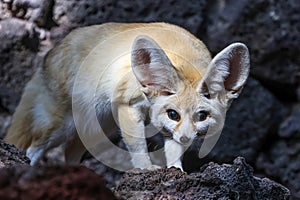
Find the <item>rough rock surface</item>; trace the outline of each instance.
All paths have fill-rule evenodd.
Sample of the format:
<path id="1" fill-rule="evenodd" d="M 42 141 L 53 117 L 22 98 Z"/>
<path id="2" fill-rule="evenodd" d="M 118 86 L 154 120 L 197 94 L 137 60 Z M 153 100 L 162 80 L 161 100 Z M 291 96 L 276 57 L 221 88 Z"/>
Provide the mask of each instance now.
<path id="1" fill-rule="evenodd" d="M 32 167 L 24 165 L 29 163 L 29 159 L 20 151 L 14 147 L 0 140 L 0 162 L 2 169 L 0 169 L 0 199 L 6 199 L 10 200 L 17 199 L 82 199 L 117 199 L 113 194 L 105 185 L 106 184 L 100 176 L 95 173 L 106 174 L 105 179 L 109 181 L 108 184 L 111 187 L 116 185 L 115 194 L 119 199 L 158 199 L 162 198 L 173 199 L 221 199 L 288 199 L 290 195 L 289 190 L 278 184 L 266 178 L 262 179 L 253 176 L 253 170 L 241 157 L 234 160 L 234 165 L 225 164 L 219 165 L 212 162 L 203 166 L 200 171 L 189 175 L 174 168 L 168 169 L 164 168 L 153 171 L 135 169 L 125 173 L 119 183 L 114 181 L 120 178 L 121 174 L 100 164 L 95 160 L 85 161 L 85 165 L 88 165 L 96 171 L 89 170 L 84 167 L 66 166 L 44 166 Z"/>
<path id="2" fill-rule="evenodd" d="M 277 99 L 256 80 L 249 78 L 241 96 L 233 102 L 231 107 L 228 112 L 224 128 L 221 136 L 213 151 L 211 152 L 210 157 L 215 159 L 217 161 L 224 161 L 228 162 L 238 156 L 246 157 L 251 163 L 255 162 L 258 153 L 263 147 L 265 142 L 275 135 L 277 134 L 271 131 L 281 121 L 286 114 L 286 109 Z"/>
<path id="3" fill-rule="evenodd" d="M 241 1 L 227 0 L 229 1 L 209 1 L 208 12 L 204 27 L 201 34 L 205 35 L 204 40 L 211 50 L 215 52 L 227 45 L 235 41 L 245 42 L 249 46 L 252 57 L 252 65 L 251 74 L 261 81 L 271 90 L 276 93 L 279 98 L 286 100 L 290 98 L 295 98 L 295 94 L 296 86 L 300 84 L 300 57 L 298 56 L 300 52 L 300 15 L 299 11 L 300 7 L 300 1 L 290 0 L 281 0 L 275 1 L 271 0 Z"/>
<path id="4" fill-rule="evenodd" d="M 61 0 L 55 0 L 53 8 L 53 20 L 59 26 L 51 29 L 51 37 L 54 42 L 56 42 L 63 38 L 71 29 L 78 27 L 95 24 L 100 24 L 106 22 L 148 22 L 163 21 L 183 26 L 195 34 L 202 23 L 203 19 L 202 14 L 206 6 L 207 0 L 191 0 L 188 4 L 184 1 L 178 1 L 174 0 L 166 1 L 162 0 L 154 1 L 149 0 L 141 1 L 129 1 L 131 0 L 119 1 L 115 0 L 109 1 L 77 0 L 71 0 L 67 1 Z"/>
<path id="5" fill-rule="evenodd" d="M 294 108 L 294 110 L 290 116 L 281 124 L 280 129 L 279 135 L 278 135 L 281 139 L 274 143 L 270 143 L 266 146 L 266 150 L 261 153 L 258 158 L 256 164 L 258 169 L 268 176 L 278 180 L 289 188 L 292 192 L 295 197 L 300 199 L 300 141 L 300 130 L 299 126 L 300 114 L 300 104 Z"/>
<path id="6" fill-rule="evenodd" d="M 26 165 L 28 165 L 30 161 L 29 160 L 25 155 L 24 152 L 21 151 L 15 147 L 6 143 L 6 142 L 0 139 L 0 168 L 6 168 L 21 164 Z M 1 177 L 0 179 L 1 181 Z"/>
<path id="7" fill-rule="evenodd" d="M 0 67 L 0 107 L 12 113 L 14 110 L 20 98 L 23 89 L 26 83 L 31 77 L 34 71 L 37 67 L 35 61 L 37 54 L 39 46 L 39 40 L 38 35 L 35 31 L 34 24 L 14 18 L 11 18 L 0 21 Z"/>
<path id="8" fill-rule="evenodd" d="M 129 1 L 131 0 L 119 1 L 115 0 L 111 1 L 75 0 L 63 1 L 65 0 L 56 0 L 54 7 L 54 18 L 56 23 L 62 26 L 70 28 L 87 25 L 101 23 L 109 21 L 128 22 L 142 22 L 157 21 L 158 17 L 162 21 L 167 21 L 173 23 L 182 25 L 195 33 L 198 27 L 202 22 L 203 19 L 202 14 L 206 4 L 206 0 L 191 0 L 188 4 L 184 1 L 175 1 L 177 0 L 166 1 L 162 0 L 156 1 L 147 0 L 143 1 Z"/>
<path id="9" fill-rule="evenodd" d="M 106 181 L 106 185 L 110 188 L 116 187 L 124 173 L 106 166 L 104 164 L 97 160 L 93 158 L 91 158 L 83 161 L 82 165 L 83 165 L 92 170 L 97 174 L 102 176 L 105 180 Z"/>
<path id="10" fill-rule="evenodd" d="M 0 199 L 13 200 L 22 199 L 26 200 L 49 199 L 68 199 L 72 200 L 83 199 L 105 199 L 109 200 L 116 199 L 111 191 L 105 186 L 105 182 L 101 177 L 85 167 L 75 167 L 70 166 L 64 167 L 61 166 L 45 167 L 15 166 L 7 169 L 0 169 Z"/>
<path id="11" fill-rule="evenodd" d="M 135 169 L 126 173 L 115 190 L 115 194 L 121 199 L 193 199 L 221 199 L 226 200 L 241 199 L 245 200 L 249 199 L 258 199 L 271 200 L 278 199 L 282 200 L 289 199 L 290 195 L 289 190 L 282 186 L 266 178 L 260 178 L 254 177 L 252 168 L 247 164 L 243 158 L 240 157 L 235 159 L 233 165 L 224 164 L 220 165 L 213 163 L 203 166 L 199 173 L 186 174 L 175 168 L 165 169 L 165 168 L 152 171 Z"/>
<path id="12" fill-rule="evenodd" d="M 40 26 L 48 26 L 47 22 L 52 19 L 51 18 L 51 8 L 53 4 L 53 0 L 2 0 L 2 2 L 0 6 L 0 18 L 4 19 L 10 17 L 14 17 L 27 20 L 35 23 Z"/>

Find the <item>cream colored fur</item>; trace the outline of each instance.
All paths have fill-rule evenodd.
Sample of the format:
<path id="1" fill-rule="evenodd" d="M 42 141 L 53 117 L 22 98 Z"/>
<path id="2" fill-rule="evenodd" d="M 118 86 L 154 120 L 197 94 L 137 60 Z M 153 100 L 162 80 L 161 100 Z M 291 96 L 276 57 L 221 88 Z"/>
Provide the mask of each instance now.
<path id="1" fill-rule="evenodd" d="M 134 167 L 147 168 L 153 166 L 147 151 L 145 136 L 145 121 L 149 116 L 152 124 L 166 136 L 165 147 L 165 153 L 168 167 L 175 166 L 182 169 L 180 158 L 186 147 L 195 139 L 221 132 L 224 123 L 226 112 L 233 98 L 237 97 L 241 90 L 249 73 L 249 58 L 248 51 L 245 45 L 238 43 L 232 44 L 211 60 L 210 53 L 202 42 L 185 30 L 177 26 L 164 23 L 127 24 L 115 23 L 109 23 L 77 29 L 73 31 L 58 45 L 47 54 L 44 64 L 36 73 L 26 87 L 20 103 L 14 115 L 12 124 L 5 139 L 16 146 L 27 150 L 27 154 L 31 160 L 31 164 L 36 164 L 43 155 L 50 149 L 63 143 L 66 147 L 66 162 L 78 162 L 87 147 L 98 144 L 103 138 L 97 133 L 104 132 L 115 132 L 116 128 L 113 124 L 119 124 L 125 142 L 131 155 Z M 180 116 L 180 121 L 172 120 L 169 115 L 171 110 L 176 111 Z M 200 112 L 204 112 L 208 115 L 205 120 L 199 121 L 197 117 Z M 102 124 L 101 128 L 92 118 L 95 113 Z M 79 138 L 84 137 L 84 146 Z M 112 107 L 116 109 L 115 113 Z"/>

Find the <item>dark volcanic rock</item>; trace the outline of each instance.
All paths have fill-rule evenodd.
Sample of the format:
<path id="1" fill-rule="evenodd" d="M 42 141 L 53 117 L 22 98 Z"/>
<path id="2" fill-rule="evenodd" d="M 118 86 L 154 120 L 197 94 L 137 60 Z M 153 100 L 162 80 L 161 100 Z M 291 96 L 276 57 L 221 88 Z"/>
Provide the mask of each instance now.
<path id="1" fill-rule="evenodd" d="M 279 131 L 278 133 L 280 137 L 285 138 L 291 138 L 291 137 L 300 139 L 300 122 L 299 124 L 300 118 L 300 104 L 299 104 L 294 107 L 292 112 L 290 116 L 280 125 Z"/>
<path id="2" fill-rule="evenodd" d="M 206 0 L 192 0 L 187 3 L 186 1 L 175 1 L 177 0 L 167 1 L 162 0 L 156 1 L 147 0 L 145 1 L 129 1 L 131 0 L 119 1 L 115 0 L 111 1 L 77 0 L 71 0 L 67 1 L 63 0 L 55 0 L 54 11 L 54 16 L 55 22 L 61 26 L 73 28 L 80 26 L 88 25 L 110 21 L 127 22 L 137 22 L 162 21 L 174 23 L 187 28 L 194 33 L 196 32 L 203 20 L 202 15 L 204 9 L 206 5 Z"/>
<path id="3" fill-rule="evenodd" d="M 204 33 L 200 33 L 200 38 L 203 34 L 207 37 L 203 40 L 211 50 L 215 52 L 227 45 L 235 41 L 240 41 L 245 43 L 249 46 L 250 50 L 252 66 L 251 74 L 261 81 L 281 99 L 286 100 L 291 98 L 296 99 L 296 89 L 300 82 L 300 45 L 299 47 L 300 39 L 300 1 L 290 0 L 279 0 L 274 2 L 273 0 L 239 1 L 230 0 L 226 1 L 209 1 L 208 15 L 204 29 Z"/>
<path id="4" fill-rule="evenodd" d="M 248 161 L 254 162 L 259 151 L 261 151 L 270 131 L 276 130 L 276 124 L 280 123 L 283 118 L 286 114 L 286 109 L 279 101 L 256 80 L 249 78 L 247 83 L 240 97 L 233 102 L 232 106 L 228 112 L 224 128 L 221 136 L 210 156 L 216 159 L 217 161 L 228 162 L 238 156 L 246 157 Z"/>
<path id="5" fill-rule="evenodd" d="M 300 163 L 300 140 L 291 139 L 287 141 L 277 141 L 273 144 L 271 144 L 267 151 L 260 154 L 257 160 L 256 165 L 257 169 L 262 170 L 264 174 L 277 180 L 286 185 L 291 191 L 294 197 L 300 198 L 300 182 L 299 184 L 300 176 L 300 167 L 299 169 Z"/>
<path id="6" fill-rule="evenodd" d="M 266 178 L 261 179 L 253 176 L 252 168 L 247 164 L 243 158 L 237 158 L 232 165 L 225 164 L 221 165 L 210 163 L 202 168 L 200 172 L 191 174 L 189 175 L 175 168 L 165 169 L 160 169 L 153 171 L 135 169 L 126 173 L 118 186 L 115 190 L 115 194 L 122 199 L 217 199 L 230 200 L 241 199 L 245 200 L 249 199 L 261 199 L 268 200 L 281 199 L 279 200 L 289 199 L 290 194 L 288 189 Z"/>
<path id="7" fill-rule="evenodd" d="M 69 166 L 63 167 L 59 166 L 53 167 L 43 167 L 18 166 L 0 170 L 0 199 L 13 200 L 22 199 L 26 200 L 49 199 L 68 199 L 72 200 L 83 199 L 103 199 L 107 200 L 116 199 L 111 191 L 105 186 L 105 182 L 101 177 L 85 167 L 73 167 Z"/>
<path id="8" fill-rule="evenodd" d="M 7 167 L 9 167 L 20 164 L 29 164 L 30 160 L 25 156 L 24 152 L 21 151 L 15 147 L 6 143 L 6 142 L 1 139 L 0 140 L 0 168 Z M 0 179 L 1 181 L 1 177 Z"/>
<path id="9" fill-rule="evenodd" d="M 300 115 L 300 108 L 298 105 L 294 110 L 290 116 L 281 124 L 280 129 L 279 135 L 281 139 L 274 142 L 270 142 L 265 148 L 266 150 L 260 154 L 257 160 L 256 165 L 258 169 L 263 171 L 263 173 L 277 180 L 286 185 L 291 191 L 294 197 L 300 198 L 300 134 L 300 129 L 299 125 Z"/>
<path id="10" fill-rule="evenodd" d="M 34 22 L 35 23 L 40 26 L 45 26 L 48 20 L 52 20 L 50 15 L 51 11 L 51 7 L 53 3 L 53 0 L 5 0 L 1 5 L 0 11 L 1 9 L 3 13 L 0 13 L 0 18 L 4 19 L 10 17 L 14 17 L 23 19 Z"/>
<path id="11" fill-rule="evenodd" d="M 35 62 L 39 46 L 39 40 L 38 35 L 35 31 L 34 24 L 14 18 L 10 18 L 2 21 L 0 21 L 0 25 L 1 29 L 0 34 L 0 79 L 0 107 L 12 113 L 14 110 L 20 98 L 23 89 L 26 83 L 31 77 L 33 73 L 37 66 Z"/>
<path id="12" fill-rule="evenodd" d="M 81 164 L 88 168 L 92 170 L 96 173 L 102 176 L 106 181 L 106 185 L 111 188 L 116 186 L 117 183 L 121 178 L 124 173 L 109 167 L 105 165 L 96 159 L 91 157 L 91 158 L 85 158 Z M 106 159 L 114 159 L 114 157 L 110 155 L 109 153 L 110 157 Z"/>

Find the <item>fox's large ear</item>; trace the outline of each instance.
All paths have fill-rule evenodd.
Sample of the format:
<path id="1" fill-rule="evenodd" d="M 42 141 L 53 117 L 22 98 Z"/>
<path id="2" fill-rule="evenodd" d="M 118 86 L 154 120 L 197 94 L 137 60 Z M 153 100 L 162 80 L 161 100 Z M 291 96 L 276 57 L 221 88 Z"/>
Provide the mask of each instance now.
<path id="1" fill-rule="evenodd" d="M 132 50 L 131 61 L 132 69 L 134 74 L 141 85 L 144 93 L 149 96 L 164 95 L 174 94 L 176 91 L 177 85 L 179 81 L 179 78 L 175 69 L 172 65 L 170 61 L 165 53 L 161 48 L 154 40 L 147 36 L 138 36 L 135 40 L 133 44 Z"/>
<path id="2" fill-rule="evenodd" d="M 250 64 L 248 48 L 244 44 L 240 43 L 235 43 L 230 45 L 216 55 L 210 63 L 207 70 L 204 75 L 202 80 L 201 80 L 198 88 L 200 92 L 212 98 L 218 95 L 225 95 L 226 103 L 234 98 L 237 98 L 243 87 L 248 76 L 249 72 Z"/>

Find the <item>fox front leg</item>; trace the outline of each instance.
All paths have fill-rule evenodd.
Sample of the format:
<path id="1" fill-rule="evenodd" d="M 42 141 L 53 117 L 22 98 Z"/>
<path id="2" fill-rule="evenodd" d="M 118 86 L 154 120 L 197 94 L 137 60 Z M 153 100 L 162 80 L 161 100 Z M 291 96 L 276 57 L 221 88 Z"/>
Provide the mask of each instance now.
<path id="1" fill-rule="evenodd" d="M 175 141 L 170 139 L 166 139 L 165 142 L 164 148 L 167 165 L 168 169 L 170 167 L 175 167 L 181 169 L 183 172 L 182 163 L 181 159 L 184 152 L 184 148 L 182 145 Z"/>
<path id="2" fill-rule="evenodd" d="M 137 108 L 133 108 L 129 106 L 125 105 L 118 106 L 118 118 L 120 127 L 122 134 L 123 139 L 126 145 L 131 156 L 131 160 L 134 167 L 143 169 L 153 167 L 148 153 L 146 140 L 145 133 L 144 121 L 143 121 L 139 111 Z"/>

